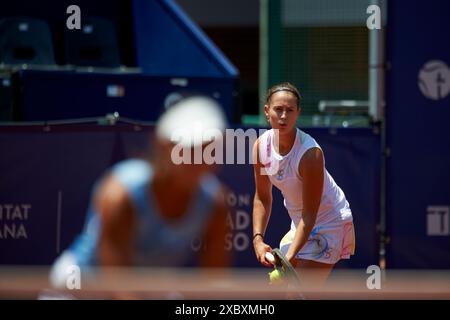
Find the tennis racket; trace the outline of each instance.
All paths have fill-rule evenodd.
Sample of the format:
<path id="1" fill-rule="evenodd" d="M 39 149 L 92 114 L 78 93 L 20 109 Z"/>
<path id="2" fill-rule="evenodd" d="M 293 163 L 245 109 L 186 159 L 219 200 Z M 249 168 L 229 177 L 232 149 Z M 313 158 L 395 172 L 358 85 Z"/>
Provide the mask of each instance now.
<path id="1" fill-rule="evenodd" d="M 266 253 L 266 258 L 269 262 L 273 264 L 275 270 L 276 268 L 283 273 L 283 278 L 287 279 L 288 286 L 294 289 L 298 294 L 300 299 L 304 299 L 303 295 L 302 295 L 300 290 L 301 288 L 299 276 L 297 272 L 290 262 L 286 259 L 280 249 L 276 248 L 271 251 Z"/>

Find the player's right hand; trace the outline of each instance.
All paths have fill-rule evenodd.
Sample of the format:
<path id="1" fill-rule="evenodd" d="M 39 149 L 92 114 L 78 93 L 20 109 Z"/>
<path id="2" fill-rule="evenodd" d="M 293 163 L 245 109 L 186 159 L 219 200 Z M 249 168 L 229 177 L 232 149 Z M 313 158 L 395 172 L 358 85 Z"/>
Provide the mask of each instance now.
<path id="1" fill-rule="evenodd" d="M 269 267 L 274 266 L 265 258 L 266 252 L 271 252 L 272 250 L 272 248 L 261 240 L 254 242 L 254 248 L 256 256 L 259 262 L 264 266 Z"/>

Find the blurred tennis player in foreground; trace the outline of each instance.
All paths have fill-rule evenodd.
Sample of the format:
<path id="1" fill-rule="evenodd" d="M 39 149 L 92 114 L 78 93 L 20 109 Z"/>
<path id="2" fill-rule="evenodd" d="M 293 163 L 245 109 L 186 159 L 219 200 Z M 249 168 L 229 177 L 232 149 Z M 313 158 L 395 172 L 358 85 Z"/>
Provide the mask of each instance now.
<path id="1" fill-rule="evenodd" d="M 272 184 L 282 191 L 285 205 L 292 221 L 290 230 L 281 240 L 280 249 L 290 263 L 298 269 L 301 282 L 308 288 L 321 288 L 335 264 L 341 259 L 348 259 L 354 253 L 355 237 L 351 210 L 343 192 L 326 169 L 323 151 L 313 138 L 296 127 L 297 120 L 300 114 L 300 93 L 291 83 L 281 83 L 270 88 L 266 96 L 264 109 L 266 117 L 272 128 L 259 137 L 253 148 L 253 156 L 255 160 L 254 170 L 256 185 L 253 213 L 253 243 L 257 259 L 265 266 L 271 266 L 266 259 L 266 252 L 271 252 L 272 248 L 264 242 L 265 231 L 271 214 L 272 202 Z"/>
<path id="2" fill-rule="evenodd" d="M 229 265 L 229 257 L 225 249 L 226 219 L 227 210 L 221 194 L 223 188 L 214 174 L 214 166 L 206 164 L 202 160 L 200 164 L 186 163 L 174 164 L 175 147 L 190 152 L 189 160 L 192 160 L 196 149 L 201 148 L 200 152 L 211 143 L 211 138 L 204 134 L 208 132 L 224 132 L 226 120 L 218 104 L 210 98 L 197 96 L 184 99 L 173 105 L 162 115 L 157 124 L 152 149 L 151 161 L 132 159 L 118 163 L 113 167 L 96 183 L 88 211 L 84 229 L 68 249 L 64 251 L 54 264 L 51 273 L 50 280 L 55 287 L 65 286 L 68 265 L 78 265 L 83 273 L 84 266 L 134 266 L 183 267 L 195 260 L 196 265 L 207 267 L 224 267 Z M 203 249 L 198 251 L 192 249 L 200 240 L 203 244 Z"/>

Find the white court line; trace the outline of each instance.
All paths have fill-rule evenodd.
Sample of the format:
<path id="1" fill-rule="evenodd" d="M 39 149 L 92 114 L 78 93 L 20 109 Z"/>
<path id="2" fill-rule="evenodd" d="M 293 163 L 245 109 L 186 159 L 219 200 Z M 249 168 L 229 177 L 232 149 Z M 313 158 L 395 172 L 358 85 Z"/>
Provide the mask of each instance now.
<path id="1" fill-rule="evenodd" d="M 59 254 L 60 252 L 60 237 L 61 225 L 61 221 L 62 195 L 62 191 L 58 191 L 57 200 L 57 215 L 56 234 L 56 253 Z"/>

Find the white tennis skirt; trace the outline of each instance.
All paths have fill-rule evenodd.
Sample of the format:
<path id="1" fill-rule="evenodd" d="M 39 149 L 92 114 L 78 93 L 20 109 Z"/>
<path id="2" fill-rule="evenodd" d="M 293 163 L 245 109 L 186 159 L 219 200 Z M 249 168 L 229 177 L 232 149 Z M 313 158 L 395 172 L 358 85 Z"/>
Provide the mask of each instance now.
<path id="1" fill-rule="evenodd" d="M 299 259 L 311 260 L 323 263 L 332 264 L 336 263 L 341 259 L 349 259 L 352 254 L 353 256 L 355 249 L 355 235 L 353 221 L 337 221 L 314 227 L 307 242 L 295 257 Z M 282 239 L 280 243 L 280 248 L 284 255 L 286 254 L 295 236 L 295 229 L 291 229 Z"/>

